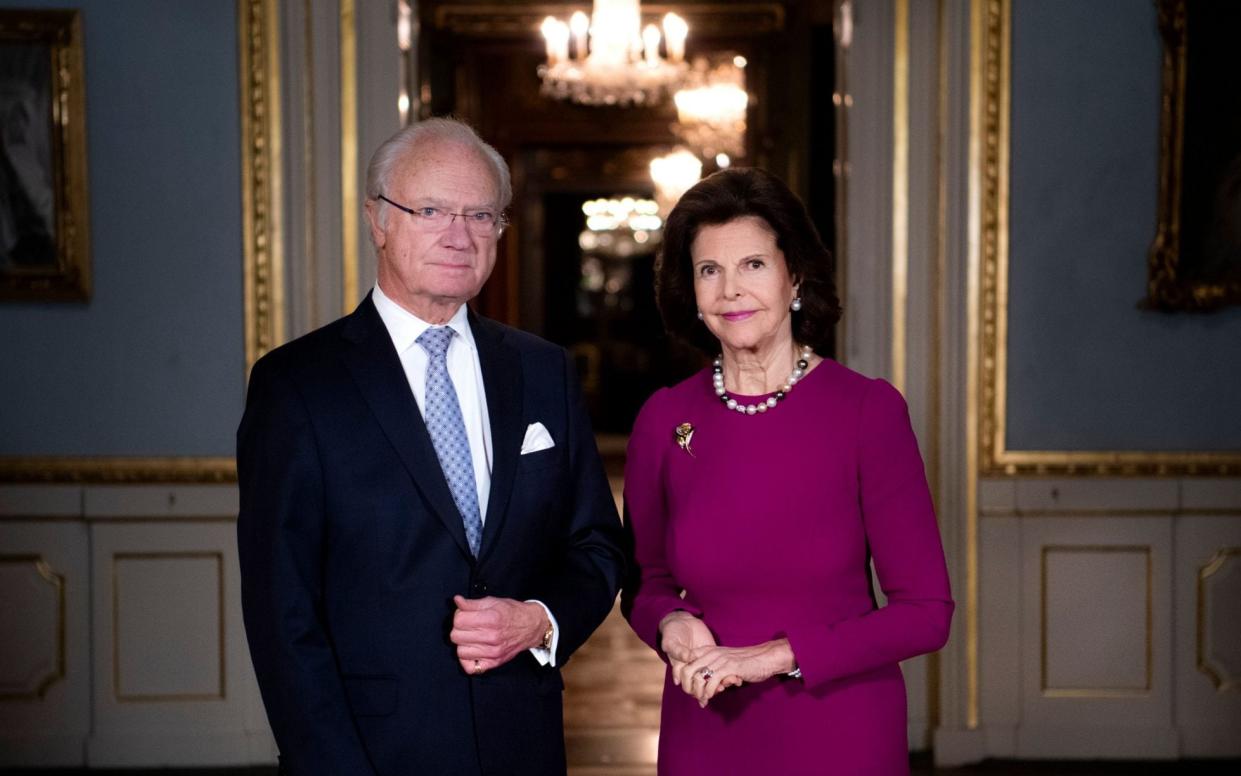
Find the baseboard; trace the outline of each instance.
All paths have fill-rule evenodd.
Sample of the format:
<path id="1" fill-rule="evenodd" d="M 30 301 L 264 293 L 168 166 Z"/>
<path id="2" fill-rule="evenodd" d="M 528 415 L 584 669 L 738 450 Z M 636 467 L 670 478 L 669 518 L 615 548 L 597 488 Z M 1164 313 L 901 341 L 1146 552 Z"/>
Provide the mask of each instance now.
<path id="1" fill-rule="evenodd" d="M 86 761 L 89 767 L 164 767 L 193 766 L 198 767 L 243 766 L 252 764 L 252 739 L 244 732 L 205 732 L 190 734 L 154 730 L 141 733 L 98 733 L 87 740 Z M 264 759 L 260 762 L 275 761 Z"/>
<path id="2" fill-rule="evenodd" d="M 276 765 L 278 757 L 278 750 L 274 738 L 269 730 L 251 731 L 246 733 L 246 737 L 248 757 L 247 764 L 252 765 Z"/>
<path id="3" fill-rule="evenodd" d="M 1111 727 L 1078 725 L 1061 727 L 1024 725 L 1017 729 L 1017 757 L 1023 759 L 1141 759 L 1156 760 L 1177 758 L 1180 753 L 1178 732 L 1174 728 Z"/>
<path id="4" fill-rule="evenodd" d="M 921 720 L 908 722 L 907 727 L 907 743 L 908 747 L 911 752 L 925 751 L 929 749 L 931 744 L 927 722 Z"/>
<path id="5" fill-rule="evenodd" d="M 947 729 L 936 729 L 934 736 L 934 762 L 937 767 L 953 767 L 980 762 L 988 756 L 985 737 L 981 730 Z"/>
<path id="6" fill-rule="evenodd" d="M 1186 725 L 1179 729 L 1180 739 L 1180 756 L 1191 758 L 1241 758 L 1241 732 L 1235 724 L 1206 724 L 1199 722 L 1192 725 Z"/>
<path id="7" fill-rule="evenodd" d="M 78 767 L 85 763 L 86 735 L 14 736 L 0 735 L 0 768 L 21 767 Z"/>

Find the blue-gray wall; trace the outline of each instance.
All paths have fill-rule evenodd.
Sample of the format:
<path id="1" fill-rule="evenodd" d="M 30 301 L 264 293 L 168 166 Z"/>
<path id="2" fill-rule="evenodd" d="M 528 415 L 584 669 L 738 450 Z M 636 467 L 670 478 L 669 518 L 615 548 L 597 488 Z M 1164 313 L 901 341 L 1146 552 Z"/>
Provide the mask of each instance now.
<path id="1" fill-rule="evenodd" d="M 230 455 L 244 396 L 244 365 L 237 5 L 229 1 L 171 0 L 22 0 L 0 7 L 81 7 L 84 36 L 93 296 L 88 304 L 0 304 L 0 436 L 0 455 Z"/>
<path id="2" fill-rule="evenodd" d="M 1205 316 L 1140 311 L 1135 305 L 1145 294 L 1146 258 L 1156 225 L 1161 49 L 1154 2 L 1147 0 L 1015 0 L 1012 23 L 1012 149 L 1008 371 L 1008 449 L 1023 450 L 1241 450 L 1241 308 Z"/>

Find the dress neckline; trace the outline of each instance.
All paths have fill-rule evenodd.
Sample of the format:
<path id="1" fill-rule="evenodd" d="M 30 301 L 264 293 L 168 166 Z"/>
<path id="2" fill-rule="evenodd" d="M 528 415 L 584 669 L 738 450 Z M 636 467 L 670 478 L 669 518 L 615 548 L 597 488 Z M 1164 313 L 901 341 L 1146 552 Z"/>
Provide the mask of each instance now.
<path id="1" fill-rule="evenodd" d="M 773 391 L 760 394 L 745 394 L 729 391 L 728 395 L 738 400 L 738 402 L 749 403 L 760 401 L 775 395 L 778 391 Z M 803 376 L 788 394 L 789 399 L 793 396 L 803 384 L 815 374 L 821 371 L 821 367 L 829 360 L 825 357 L 820 357 L 818 363 L 814 365 Z M 711 387 L 709 378 L 706 382 L 708 389 Z M 706 372 L 710 373 L 709 367 Z"/>

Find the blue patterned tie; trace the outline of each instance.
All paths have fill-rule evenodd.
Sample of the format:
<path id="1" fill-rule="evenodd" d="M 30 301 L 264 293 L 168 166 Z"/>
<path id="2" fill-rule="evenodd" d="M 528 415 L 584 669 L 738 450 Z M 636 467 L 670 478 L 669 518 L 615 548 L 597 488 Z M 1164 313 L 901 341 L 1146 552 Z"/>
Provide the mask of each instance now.
<path id="1" fill-rule="evenodd" d="M 477 558 L 481 541 L 482 527 L 471 452 L 457 395 L 447 370 L 446 353 L 454 333 L 450 327 L 427 328 L 416 340 L 428 354 L 424 419 L 444 475 L 450 488 L 453 499 L 463 519 L 466 536 L 472 554 Z"/>

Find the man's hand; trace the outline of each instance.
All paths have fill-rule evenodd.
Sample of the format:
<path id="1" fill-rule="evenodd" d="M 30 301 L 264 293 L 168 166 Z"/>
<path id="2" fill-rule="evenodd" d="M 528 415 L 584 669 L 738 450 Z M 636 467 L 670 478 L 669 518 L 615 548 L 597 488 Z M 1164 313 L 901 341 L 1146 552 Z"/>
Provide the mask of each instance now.
<path id="1" fill-rule="evenodd" d="M 503 665 L 525 650 L 539 646 L 549 625 L 545 610 L 538 603 L 528 603 L 505 598 L 487 597 L 476 599 L 468 599 L 458 595 L 453 597 L 457 609 L 449 639 L 456 645 L 459 662 L 467 674 L 479 674 Z"/>
<path id="2" fill-rule="evenodd" d="M 698 651 L 717 646 L 709 627 L 699 618 L 681 609 L 670 613 L 664 617 L 659 626 L 661 648 L 668 657 L 671 666 L 674 683 L 679 685 L 683 667 L 693 660 Z"/>

